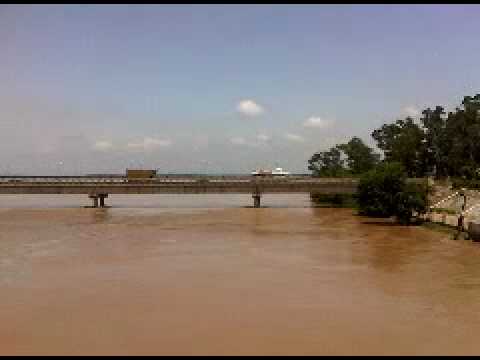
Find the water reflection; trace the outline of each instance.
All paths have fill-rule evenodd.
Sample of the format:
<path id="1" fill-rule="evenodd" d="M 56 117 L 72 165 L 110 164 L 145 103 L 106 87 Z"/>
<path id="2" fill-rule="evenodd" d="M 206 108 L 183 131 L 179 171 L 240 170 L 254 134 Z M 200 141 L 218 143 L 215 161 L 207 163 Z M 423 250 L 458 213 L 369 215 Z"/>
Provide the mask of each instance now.
<path id="1" fill-rule="evenodd" d="M 97 208 L 92 210 L 90 213 L 91 214 L 93 219 L 92 220 L 93 223 L 107 223 L 111 218 L 111 216 L 108 208 Z"/>

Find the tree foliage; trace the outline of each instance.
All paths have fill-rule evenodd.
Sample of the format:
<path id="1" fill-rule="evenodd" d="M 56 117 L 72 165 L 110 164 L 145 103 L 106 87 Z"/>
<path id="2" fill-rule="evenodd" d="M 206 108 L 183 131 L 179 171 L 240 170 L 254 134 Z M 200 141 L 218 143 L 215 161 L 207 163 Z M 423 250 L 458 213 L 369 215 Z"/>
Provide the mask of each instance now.
<path id="1" fill-rule="evenodd" d="M 377 142 L 377 146 L 384 151 L 385 161 L 390 162 L 398 162 L 403 165 L 409 177 L 418 177 L 423 176 L 425 169 L 425 160 L 423 155 L 425 152 L 423 140 L 424 134 L 420 126 L 414 122 L 413 118 L 409 117 L 403 120 L 398 120 L 392 124 L 385 124 L 380 128 L 373 131 L 372 136 Z"/>
<path id="2" fill-rule="evenodd" d="M 402 223 L 409 223 L 414 213 L 420 213 L 424 211 L 426 206 L 426 194 L 413 184 L 406 183 L 407 175 L 404 168 L 400 163 L 394 162 L 391 163 L 385 162 L 366 173 L 360 179 L 357 194 L 359 213 L 363 215 L 379 217 L 389 217 L 394 216 Z"/>
<path id="3" fill-rule="evenodd" d="M 337 145 L 326 151 L 321 151 L 314 154 L 308 162 L 308 169 L 312 171 L 315 176 L 328 177 L 332 177 L 350 175 L 359 175 L 373 168 L 379 161 L 380 155 L 375 153 L 372 148 L 368 147 L 359 137 L 354 137 L 346 143 Z"/>
<path id="4" fill-rule="evenodd" d="M 405 224 L 409 224 L 412 218 L 415 213 L 420 214 L 426 212 L 427 200 L 427 192 L 422 189 L 417 185 L 409 183 L 405 183 L 403 189 L 395 195 L 395 209 L 393 214 L 399 222 Z"/>
<path id="5" fill-rule="evenodd" d="M 436 106 L 433 110 L 429 108 L 422 111 L 422 115 L 418 123 L 409 117 L 390 124 L 385 124 L 372 132 L 372 137 L 376 141 L 377 147 L 383 151 L 384 161 L 402 163 L 409 177 L 421 177 L 432 174 L 437 177 L 462 177 L 468 179 L 480 178 L 480 94 L 473 96 L 465 96 L 461 105 L 446 115 L 443 106 Z"/>
<path id="6" fill-rule="evenodd" d="M 396 194 L 402 191 L 405 183 L 405 173 L 401 164 L 397 163 L 382 163 L 376 168 L 364 174 L 360 179 L 358 187 L 357 196 L 360 213 L 364 215 L 382 217 L 389 217 L 394 213 L 395 207 L 395 198 Z"/>
<path id="7" fill-rule="evenodd" d="M 346 163 L 348 169 L 351 173 L 355 175 L 362 174 L 372 169 L 379 161 L 380 155 L 374 152 L 372 148 L 368 147 L 361 139 L 357 137 L 353 137 L 350 141 L 345 144 L 337 145 L 337 148 L 342 151 L 343 151 L 347 158 Z"/>
<path id="8" fill-rule="evenodd" d="M 429 173 L 437 174 L 441 176 L 447 174 L 446 162 L 447 158 L 445 151 L 446 149 L 444 145 L 447 139 L 445 131 L 446 121 L 443 115 L 445 114 L 444 108 L 440 106 L 436 106 L 435 111 L 428 108 L 422 111 L 422 116 L 420 120 L 424 129 L 424 144 L 422 156 L 424 157 L 423 162 L 425 166 L 425 170 Z"/>
<path id="9" fill-rule="evenodd" d="M 312 171 L 315 176 L 330 177 L 335 177 L 344 175 L 345 172 L 344 163 L 341 152 L 336 146 L 326 151 L 321 151 L 314 154 L 308 162 L 308 169 Z"/>

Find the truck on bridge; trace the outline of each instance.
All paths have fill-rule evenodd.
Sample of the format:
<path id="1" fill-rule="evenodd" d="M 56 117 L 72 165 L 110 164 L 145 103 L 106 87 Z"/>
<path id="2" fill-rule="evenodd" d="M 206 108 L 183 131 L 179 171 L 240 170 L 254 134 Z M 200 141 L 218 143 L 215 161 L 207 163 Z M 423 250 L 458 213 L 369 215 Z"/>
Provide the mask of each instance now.
<path id="1" fill-rule="evenodd" d="M 156 170 L 150 170 L 132 169 L 128 169 L 127 167 L 126 172 L 126 178 L 128 182 L 134 182 L 143 181 L 151 179 L 155 179 L 157 174 Z"/>

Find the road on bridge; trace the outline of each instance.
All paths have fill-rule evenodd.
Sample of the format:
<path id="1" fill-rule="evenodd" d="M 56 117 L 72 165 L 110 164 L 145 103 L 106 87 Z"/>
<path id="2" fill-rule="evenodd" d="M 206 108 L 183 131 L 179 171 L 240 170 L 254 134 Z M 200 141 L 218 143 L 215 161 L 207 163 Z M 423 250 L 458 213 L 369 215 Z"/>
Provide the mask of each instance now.
<path id="1" fill-rule="evenodd" d="M 202 177 L 173 179 L 165 177 L 141 180 L 135 180 L 119 177 L 92 177 L 84 176 L 80 177 L 66 176 L 58 177 L 21 176 L 17 177 L 0 177 L 0 194 L 87 194 L 93 201 L 93 207 L 104 206 L 104 199 L 110 194 L 186 194 L 251 193 L 254 200 L 254 207 L 259 207 L 261 195 L 265 193 L 310 193 L 339 194 L 352 194 L 356 192 L 359 179 L 349 178 L 323 178 L 301 177 L 272 178 L 232 177 Z"/>

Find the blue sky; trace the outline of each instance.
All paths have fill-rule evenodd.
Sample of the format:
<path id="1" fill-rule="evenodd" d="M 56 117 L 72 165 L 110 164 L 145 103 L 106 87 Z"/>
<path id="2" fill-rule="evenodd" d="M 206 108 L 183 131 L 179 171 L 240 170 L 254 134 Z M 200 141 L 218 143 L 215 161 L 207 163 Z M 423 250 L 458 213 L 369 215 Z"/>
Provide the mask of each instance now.
<path id="1" fill-rule="evenodd" d="M 480 92 L 480 44 L 478 40 L 480 7 L 476 5 L 163 5 L 0 5 L 0 172 L 47 173 L 123 172 L 126 166 L 156 167 L 166 171 L 246 172 L 258 166 L 272 167 L 277 164 L 293 171 L 304 171 L 310 154 L 356 135 L 373 145 L 370 132 L 381 124 L 438 104 L 454 108 L 464 96 Z"/>

